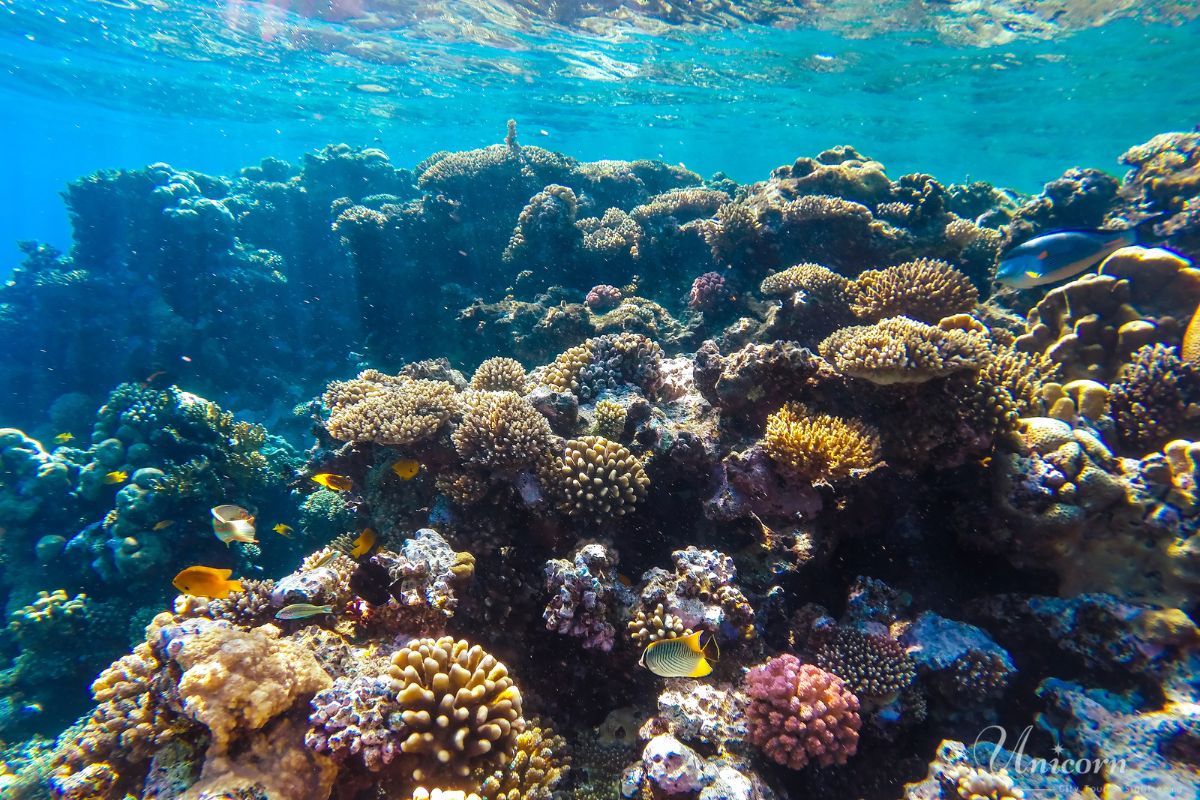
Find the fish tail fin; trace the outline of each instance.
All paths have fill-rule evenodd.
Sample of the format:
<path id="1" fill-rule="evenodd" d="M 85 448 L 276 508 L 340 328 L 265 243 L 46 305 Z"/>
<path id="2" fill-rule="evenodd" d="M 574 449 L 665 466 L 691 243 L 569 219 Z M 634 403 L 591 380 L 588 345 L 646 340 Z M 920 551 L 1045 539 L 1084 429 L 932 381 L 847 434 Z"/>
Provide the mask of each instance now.
<path id="1" fill-rule="evenodd" d="M 1155 231 L 1157 225 L 1172 216 L 1175 212 L 1168 211 L 1150 215 L 1137 221 L 1127 230 L 1130 239 L 1129 244 L 1155 244 L 1160 243 L 1166 238 Z"/>
<path id="2" fill-rule="evenodd" d="M 706 659 L 710 661 L 719 661 L 720 657 L 720 653 L 716 635 L 710 634 L 708 638 L 701 648 L 701 652 Z"/>
<path id="3" fill-rule="evenodd" d="M 712 667 L 705 658 L 701 658 L 694 669 L 686 677 L 697 678 L 706 676 L 712 673 L 713 669 Z"/>

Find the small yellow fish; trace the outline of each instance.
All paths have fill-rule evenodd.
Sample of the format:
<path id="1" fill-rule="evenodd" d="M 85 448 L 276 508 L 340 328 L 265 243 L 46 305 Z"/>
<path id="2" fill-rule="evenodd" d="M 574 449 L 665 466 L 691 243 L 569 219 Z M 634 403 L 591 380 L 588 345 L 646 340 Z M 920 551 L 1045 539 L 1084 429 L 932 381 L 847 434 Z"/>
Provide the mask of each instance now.
<path id="1" fill-rule="evenodd" d="M 273 526 L 272 530 L 276 533 L 286 538 L 291 538 L 291 534 L 294 528 L 282 523 L 280 523 Z"/>
<path id="2" fill-rule="evenodd" d="M 153 526 L 152 531 L 160 531 L 166 529 L 174 524 L 174 520 L 163 520 L 158 522 Z"/>
<path id="3" fill-rule="evenodd" d="M 227 545 L 234 541 L 252 544 L 256 544 L 254 518 L 247 510 L 237 505 L 227 504 L 211 508 L 213 519 L 213 530 L 218 539 Z"/>
<path id="4" fill-rule="evenodd" d="M 358 537 L 354 540 L 352 549 L 350 553 L 352 558 L 357 559 L 369 554 L 376 544 L 377 540 L 377 534 L 370 528 L 365 528 Z"/>
<path id="5" fill-rule="evenodd" d="M 276 619 L 289 620 L 302 619 L 319 615 L 327 615 L 332 613 L 332 605 L 323 605 L 319 606 L 306 603 L 295 603 L 283 607 L 274 615 Z"/>
<path id="6" fill-rule="evenodd" d="M 128 473 L 122 470 L 110 471 L 104 476 L 103 481 L 105 484 L 112 485 L 123 483 L 128 479 Z"/>
<path id="7" fill-rule="evenodd" d="M 702 677 L 712 673 L 712 668 L 709 659 L 716 661 L 719 657 L 715 637 L 710 637 L 705 646 L 700 644 L 701 631 L 685 636 L 655 641 L 647 646 L 638 663 L 660 677 Z M 709 655 L 710 648 L 713 654 Z"/>
<path id="8" fill-rule="evenodd" d="M 230 592 L 244 591 L 240 580 L 229 580 L 233 570 L 212 568 L 203 566 L 191 566 L 179 572 L 172 581 L 172 585 L 183 594 L 214 599 L 228 599 Z"/>
<path id="9" fill-rule="evenodd" d="M 391 469 L 393 473 L 403 480 L 408 481 L 415 477 L 420 470 L 420 463 L 413 459 L 401 459 L 391 464 Z"/>
<path id="10" fill-rule="evenodd" d="M 322 556 L 307 569 L 312 570 L 318 569 L 330 563 L 337 554 L 337 550 L 331 550 Z"/>
<path id="11" fill-rule="evenodd" d="M 321 473 L 316 475 L 311 476 L 311 480 L 324 487 L 336 491 L 349 491 L 353 486 L 351 479 L 345 476 L 328 473 Z"/>
<path id="12" fill-rule="evenodd" d="M 58 433 L 54 438 L 54 441 L 58 444 L 64 444 L 72 441 L 75 437 L 72 433 L 68 432 Z"/>

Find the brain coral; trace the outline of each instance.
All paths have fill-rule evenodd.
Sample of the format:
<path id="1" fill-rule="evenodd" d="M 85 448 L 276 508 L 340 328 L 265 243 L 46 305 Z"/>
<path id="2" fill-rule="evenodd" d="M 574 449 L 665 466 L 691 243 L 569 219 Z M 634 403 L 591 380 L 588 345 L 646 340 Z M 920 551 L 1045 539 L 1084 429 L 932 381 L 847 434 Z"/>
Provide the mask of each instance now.
<path id="1" fill-rule="evenodd" d="M 960 371 L 978 369 L 987 359 L 987 338 L 958 328 L 950 329 L 927 325 L 905 317 L 893 317 L 869 326 L 854 326 L 841 329 L 825 339 L 818 347 L 821 355 L 843 374 L 865 379 L 877 384 L 912 383 L 923 382 Z"/>
<path id="2" fill-rule="evenodd" d="M 649 482 L 640 461 L 623 445 L 598 436 L 586 436 L 566 442 L 564 450 L 551 466 L 548 481 L 560 496 L 560 507 L 570 515 L 601 523 L 613 517 L 621 516 L 629 512 L 645 497 Z"/>
<path id="3" fill-rule="evenodd" d="M 486 391 L 506 391 L 524 394 L 526 387 L 525 371 L 522 365 L 514 359 L 503 357 L 494 357 L 483 361 L 472 376 L 470 387 L 475 390 Z"/>
<path id="4" fill-rule="evenodd" d="M 330 383 L 324 395 L 324 401 L 331 411 L 326 427 L 332 437 L 345 441 L 374 441 L 382 444 L 401 445 L 410 444 L 433 436 L 452 417 L 458 405 L 454 387 L 446 382 L 385 375 L 375 370 L 365 370 L 354 380 Z"/>
<path id="5" fill-rule="evenodd" d="M 855 471 L 869 469 L 878 462 L 880 446 L 878 433 L 865 423 L 824 414 L 811 414 L 801 404 L 790 403 L 768 417 L 763 445 L 767 453 L 780 469 L 795 477 L 810 481 L 823 480 L 833 481 L 847 477 Z"/>
<path id="6" fill-rule="evenodd" d="M 899 642 L 884 634 L 873 634 L 846 627 L 839 627 L 816 651 L 816 662 L 821 668 L 840 677 L 858 698 L 886 698 L 899 692 L 912 683 L 916 674 L 915 663 Z"/>
<path id="7" fill-rule="evenodd" d="M 463 778 L 474 768 L 494 769 L 508 762 L 517 747 L 517 737 L 524 725 L 521 693 L 509 676 L 505 665 L 476 645 L 446 637 L 435 640 L 430 638 L 413 640 L 393 655 L 390 673 L 400 711 L 389 724 L 399 736 L 398 767 L 411 773 L 413 780 L 423 781 L 439 771 Z"/>
<path id="8" fill-rule="evenodd" d="M 978 291 L 968 277 L 944 261 L 923 258 L 878 270 L 866 270 L 850 285 L 851 309 L 862 320 L 870 322 L 901 315 L 926 323 L 934 324 L 944 317 L 973 310 L 979 300 Z"/>
<path id="9" fill-rule="evenodd" d="M 746 676 L 746 690 L 751 700 L 747 711 L 749 740 L 775 762 L 793 769 L 801 769 L 811 760 L 823 767 L 844 763 L 856 752 L 861 724 L 858 699 L 845 686 L 841 679 L 813 665 L 803 664 L 793 655 L 784 654 L 751 669 Z"/>
<path id="10" fill-rule="evenodd" d="M 531 464 L 548 446 L 552 433 L 548 422 L 530 403 L 514 392 L 495 392 L 469 391 L 464 396 L 462 403 L 462 421 L 452 435 L 454 445 L 459 455 L 467 462 L 497 468 L 520 468 Z"/>

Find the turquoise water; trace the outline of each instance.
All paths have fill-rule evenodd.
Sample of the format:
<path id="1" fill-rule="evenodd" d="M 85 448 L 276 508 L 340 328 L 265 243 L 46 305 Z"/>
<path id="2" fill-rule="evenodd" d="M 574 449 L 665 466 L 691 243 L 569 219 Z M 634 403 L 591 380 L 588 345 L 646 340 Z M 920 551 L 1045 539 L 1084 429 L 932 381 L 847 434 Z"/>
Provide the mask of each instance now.
<path id="1" fill-rule="evenodd" d="M 35 237 L 65 246 L 69 233 L 56 193 L 68 181 L 89 171 L 164 161 L 183 168 L 224 175 L 268 155 L 289 159 L 329 142 L 381 146 L 399 165 L 411 165 L 435 150 L 476 147 L 499 140 L 505 118 L 516 118 L 528 141 L 584 159 L 660 158 L 708 175 L 720 169 L 741 182 L 764 178 L 774 166 L 847 142 L 886 164 L 891 173 L 928 172 L 947 182 L 980 179 L 1031 192 L 1075 164 L 1122 173 L 1116 159 L 1124 149 L 1164 129 L 1189 130 L 1199 121 L 1200 83 L 1172 79 L 1200 71 L 1195 10 L 1176 4 L 1137 4 L 1141 10 L 1106 14 L 1066 3 L 1030 4 L 1040 15 L 998 2 L 970 15 L 965 4 L 771 4 L 785 13 L 743 25 L 731 14 L 700 17 L 700 25 L 672 24 L 625 14 L 604 23 L 560 11 L 558 23 L 539 14 L 537 3 L 207 2 L 43 2 L 4 0 L 0 4 L 0 134 L 7 205 L 0 219 L 0 243 Z M 6 267 L 17 256 L 4 244 Z"/>

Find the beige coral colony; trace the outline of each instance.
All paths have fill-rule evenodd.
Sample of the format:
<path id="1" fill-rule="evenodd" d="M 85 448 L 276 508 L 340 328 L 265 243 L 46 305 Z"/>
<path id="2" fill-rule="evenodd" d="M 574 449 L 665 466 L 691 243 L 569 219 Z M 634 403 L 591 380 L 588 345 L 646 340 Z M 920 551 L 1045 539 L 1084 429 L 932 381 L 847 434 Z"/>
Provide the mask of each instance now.
<path id="1" fill-rule="evenodd" d="M 894 173 L 849 145 L 823 150 L 745 183 L 658 160 L 581 160 L 557 151 L 556 132 L 509 125 L 504 142 L 396 166 L 381 148 L 330 144 L 294 165 L 272 158 L 221 177 L 159 163 L 75 179 L 63 194 L 74 229 L 70 252 L 31 242 L 0 295 L 0 340 L 45 343 L 0 365 L 0 389 L 14 398 L 0 427 L 0 587 L 9 621 L 0 638 L 0 797 L 16 800 L 1171 800 L 1200 796 L 1200 267 L 1200 132 L 1161 134 L 1121 155 L 1122 175 L 1075 167 L 1033 192 Z M 613 17 L 533 4 L 520 17 L 610 35 L 595 19 L 656 21 L 638 35 L 801 15 L 760 4 L 639 4 Z M 353 97 L 379 110 L 393 84 L 361 82 Z M 849 67 L 829 56 L 810 62 L 811 81 Z M 405 63 L 360 34 L 379 63 Z M 440 43 L 423 11 L 410 24 Z"/>

